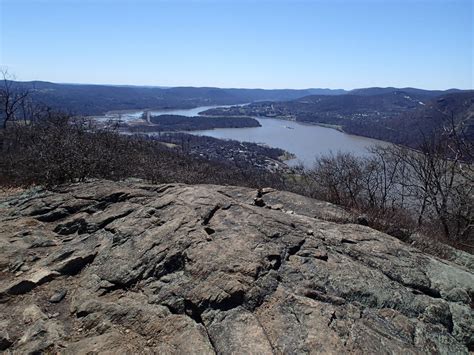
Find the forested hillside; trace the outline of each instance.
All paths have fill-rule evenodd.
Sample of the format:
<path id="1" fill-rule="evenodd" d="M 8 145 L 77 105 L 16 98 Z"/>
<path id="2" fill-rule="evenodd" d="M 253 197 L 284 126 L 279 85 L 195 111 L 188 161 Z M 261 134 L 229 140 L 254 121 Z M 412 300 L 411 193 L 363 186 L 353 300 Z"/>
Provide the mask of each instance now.
<path id="1" fill-rule="evenodd" d="M 128 86 L 90 85 L 66 84 L 60 84 L 38 81 L 32 82 L 15 82 L 15 86 L 20 86 L 32 92 L 31 97 L 38 102 L 50 107 L 82 115 L 100 115 L 112 110 L 154 109 L 175 108 L 191 108 L 201 106 L 238 104 L 264 100 L 289 100 L 317 93 L 332 95 L 343 94 L 344 90 L 317 89 L 297 90 L 232 89 L 226 89 L 207 87 L 175 87 L 171 88 L 153 87 Z"/>

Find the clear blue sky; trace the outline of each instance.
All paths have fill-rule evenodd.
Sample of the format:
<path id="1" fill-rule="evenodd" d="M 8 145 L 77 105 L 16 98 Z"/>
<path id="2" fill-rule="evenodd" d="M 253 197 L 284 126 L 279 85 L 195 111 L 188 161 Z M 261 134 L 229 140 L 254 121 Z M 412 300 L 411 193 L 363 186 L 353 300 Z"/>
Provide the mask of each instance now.
<path id="1" fill-rule="evenodd" d="M 432 89 L 460 88 L 473 89 L 473 22 L 473 0 L 303 0 L 203 0 L 199 1 L 173 0 L 1 0 L 0 64 L 15 73 L 18 80 L 44 80 L 58 82 L 179 86 L 255 87 L 270 88 L 306 88 L 310 87 L 349 88 L 376 86 L 418 87 Z"/>

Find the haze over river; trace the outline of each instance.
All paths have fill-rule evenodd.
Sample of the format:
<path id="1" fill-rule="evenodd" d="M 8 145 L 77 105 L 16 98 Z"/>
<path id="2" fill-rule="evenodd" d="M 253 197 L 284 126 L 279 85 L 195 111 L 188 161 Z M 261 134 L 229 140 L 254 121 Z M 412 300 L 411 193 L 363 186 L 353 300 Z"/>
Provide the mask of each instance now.
<path id="1" fill-rule="evenodd" d="M 366 147 L 377 145 L 387 145 L 388 143 L 368 138 L 346 134 L 337 130 L 312 124 L 269 118 L 261 118 L 255 117 L 260 123 L 262 127 L 242 128 L 221 128 L 209 130 L 191 131 L 185 133 L 208 136 L 221 139 L 228 139 L 265 144 L 269 146 L 283 149 L 295 155 L 296 159 L 286 161 L 290 166 L 300 162 L 309 167 L 313 164 L 316 156 L 333 152 L 351 152 L 357 155 L 364 155 L 368 154 Z M 201 112 L 218 106 L 201 107 L 190 109 L 156 110 L 151 111 L 152 115 L 167 114 L 189 116 L 197 116 Z M 140 118 L 143 111 L 120 113 L 121 120 L 127 121 Z M 107 114 L 108 118 L 117 118 L 117 114 Z"/>

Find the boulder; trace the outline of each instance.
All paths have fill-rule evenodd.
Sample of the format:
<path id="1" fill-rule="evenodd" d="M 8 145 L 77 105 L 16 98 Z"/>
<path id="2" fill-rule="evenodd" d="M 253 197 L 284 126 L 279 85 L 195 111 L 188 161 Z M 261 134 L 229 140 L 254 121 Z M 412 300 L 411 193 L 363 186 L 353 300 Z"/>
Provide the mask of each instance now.
<path id="1" fill-rule="evenodd" d="M 471 306 L 474 293 L 473 257 L 467 254 L 457 257 L 462 263 L 434 258 L 396 238 L 365 226 L 357 217 L 334 205 L 274 189 L 255 190 L 241 187 L 173 184 L 153 185 L 137 182 L 90 181 L 62 186 L 54 191 L 39 190 L 6 196 L 0 202 L 0 259 L 4 268 L 0 272 L 0 347 L 15 353 L 41 352 L 78 353 L 260 353 L 412 353 L 467 354 L 474 349 L 474 318 Z"/>

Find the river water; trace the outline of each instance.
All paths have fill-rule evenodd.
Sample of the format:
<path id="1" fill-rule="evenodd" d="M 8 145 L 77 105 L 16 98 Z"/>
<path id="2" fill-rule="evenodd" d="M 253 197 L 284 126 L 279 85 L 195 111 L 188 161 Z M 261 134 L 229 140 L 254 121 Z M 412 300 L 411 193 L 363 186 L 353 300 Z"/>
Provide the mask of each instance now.
<path id="1" fill-rule="evenodd" d="M 286 162 L 291 165 L 301 162 L 308 167 L 312 165 L 316 157 L 323 154 L 327 154 L 331 152 L 351 152 L 357 155 L 364 155 L 368 154 L 366 147 L 387 143 L 367 138 L 357 136 L 349 135 L 331 128 L 322 127 L 320 126 L 276 119 L 266 118 L 256 118 L 260 123 L 262 127 L 242 128 L 231 128 L 196 131 L 189 132 L 193 134 L 209 136 L 221 139 L 231 139 L 235 140 L 259 143 L 263 143 L 269 146 L 283 149 L 294 154 L 297 158 Z"/>
<path id="2" fill-rule="evenodd" d="M 368 138 L 346 134 L 334 129 L 321 126 L 271 118 L 256 118 L 260 123 L 262 127 L 240 128 L 221 128 L 209 130 L 193 131 L 185 132 L 191 134 L 207 136 L 222 139 L 231 139 L 241 141 L 265 144 L 269 146 L 283 149 L 295 155 L 295 158 L 286 162 L 290 165 L 301 163 L 308 167 L 312 165 L 316 157 L 331 152 L 351 152 L 357 155 L 367 155 L 367 147 L 378 145 L 387 145 L 388 143 Z M 211 108 L 225 106 L 209 106 L 190 109 L 152 110 L 151 115 L 168 114 L 190 116 L 196 116 L 201 112 Z M 120 118 L 125 121 L 140 119 L 143 111 L 133 111 L 135 112 L 109 113 L 106 118 Z"/>

